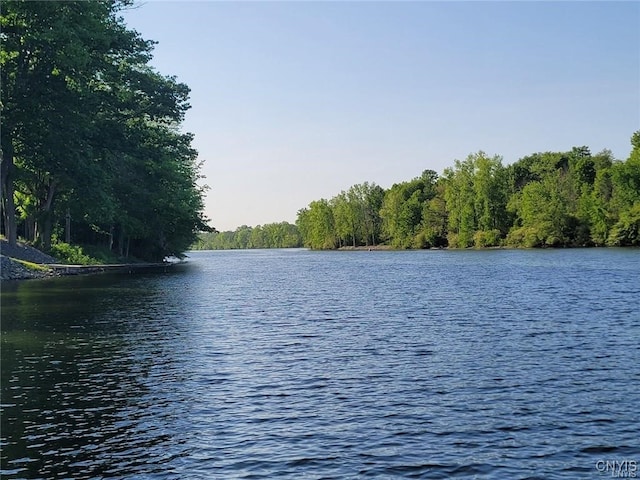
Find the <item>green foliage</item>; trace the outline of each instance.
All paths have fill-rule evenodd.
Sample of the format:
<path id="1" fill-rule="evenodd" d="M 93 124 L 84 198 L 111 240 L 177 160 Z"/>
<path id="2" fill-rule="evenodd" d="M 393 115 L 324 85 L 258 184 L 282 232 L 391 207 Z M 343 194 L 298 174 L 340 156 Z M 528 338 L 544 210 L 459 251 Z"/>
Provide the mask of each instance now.
<path id="1" fill-rule="evenodd" d="M 640 202 L 621 214 L 618 222 L 613 227 L 607 242 L 609 245 L 616 246 L 640 246 Z"/>
<path id="2" fill-rule="evenodd" d="M 464 162 L 456 160 L 454 168 L 445 170 L 446 189 L 444 195 L 448 215 L 448 231 L 449 247 L 465 248 L 474 245 L 491 246 L 498 245 L 507 228 L 507 193 L 508 177 L 499 157 L 488 158 L 482 151 L 468 156 Z M 496 238 L 486 232 L 497 232 Z M 481 234 L 476 237 L 476 232 L 485 232 Z M 484 244 L 491 240 L 490 244 Z"/>
<path id="3" fill-rule="evenodd" d="M 378 241 L 381 234 L 382 222 L 379 214 L 385 191 L 379 186 L 366 182 L 350 187 L 348 191 L 344 191 L 332 198 L 329 202 L 332 211 L 336 237 L 340 246 L 350 245 L 354 247 L 361 245 L 375 245 Z"/>
<path id="4" fill-rule="evenodd" d="M 320 200 L 311 202 L 307 209 L 303 209 L 298 212 L 297 226 L 302 236 L 304 246 L 314 249 L 334 249 L 338 244 L 338 239 L 335 229 L 335 221 L 332 209 L 329 203 L 325 198 Z"/>
<path id="5" fill-rule="evenodd" d="M 193 244 L 191 248 L 197 250 L 253 249 L 274 248 L 294 248 L 302 246 L 302 240 L 297 227 L 287 222 L 273 223 L 255 227 L 241 226 L 234 231 L 202 233 L 198 236 L 198 240 Z"/>
<path id="6" fill-rule="evenodd" d="M 311 202 L 309 206 L 299 211 L 296 223 L 304 246 L 315 249 L 330 249 L 346 246 L 354 247 L 376 245 L 380 240 L 383 229 L 382 225 L 381 210 L 385 193 L 383 189 L 377 185 L 366 182 L 352 187 L 329 200 L 323 199 Z"/>
<path id="7" fill-rule="evenodd" d="M 107 264 L 115 264 L 122 263 L 123 259 L 122 257 L 118 257 L 114 251 L 108 248 L 108 246 L 96 245 L 81 245 L 82 251 L 86 256 L 91 257 L 91 263 L 104 265 Z M 136 259 L 128 258 L 129 262 Z"/>
<path id="8" fill-rule="evenodd" d="M 483 230 L 476 231 L 473 238 L 474 242 L 474 246 L 477 248 L 483 248 L 497 246 L 501 245 L 502 239 L 502 235 L 501 231 L 497 229 L 492 229 L 494 230 L 482 231 Z"/>
<path id="9" fill-rule="evenodd" d="M 426 169 L 421 176 L 407 182 L 395 184 L 385 193 L 380 212 L 385 237 L 389 240 L 392 246 L 396 248 L 411 248 L 432 246 L 435 238 L 437 229 L 429 221 L 423 222 L 424 219 L 432 213 L 427 204 L 436 196 L 437 173 Z"/>
<path id="10" fill-rule="evenodd" d="M 209 229 L 203 216 L 203 189 L 197 185 L 200 166 L 197 162 L 191 135 L 180 133 L 180 124 L 188 107 L 189 88 L 149 67 L 153 42 L 142 39 L 138 33 L 127 29 L 117 12 L 129 2 L 29 2 L 6 0 L 3 5 L 0 21 L 3 33 L 3 46 L 0 58 L 2 118 L 2 202 L 3 226 L 11 242 L 19 228 L 27 239 L 48 250 L 53 236 L 68 215 L 72 220 L 74 241 L 107 246 L 121 256 L 133 255 L 150 260 L 159 260 L 168 255 L 180 255 L 196 239 L 196 232 Z"/>
<path id="11" fill-rule="evenodd" d="M 539 232 L 537 227 L 519 227 L 511 230 L 507 236 L 506 241 L 506 245 L 513 247 L 525 247 L 527 248 L 540 247 L 544 246 L 544 238 Z"/>
<path id="12" fill-rule="evenodd" d="M 59 260 L 62 264 L 83 265 L 99 264 L 100 262 L 84 253 L 82 247 L 61 242 L 52 245 L 50 252 L 50 254 Z"/>
<path id="13" fill-rule="evenodd" d="M 638 245 L 640 210 L 640 132 L 634 132 L 631 142 L 633 149 L 628 161 L 615 161 L 608 150 L 592 155 L 588 147 L 574 147 L 571 151 L 534 153 L 504 168 L 500 156 L 489 157 L 482 152 L 470 155 L 463 161 L 456 160 L 453 167 L 445 169 L 441 179 L 430 169 L 411 181 L 398 183 L 384 191 L 377 213 L 372 203 L 367 214 L 381 223 L 379 238 L 394 248 L 472 247 L 481 248 L 506 245 L 514 247 L 557 247 L 603 245 Z M 334 248 L 350 244 L 354 246 L 366 244 L 362 197 L 354 193 L 362 190 L 355 186 L 328 201 L 312 202 L 308 208 L 299 211 L 297 222 L 304 245 L 313 248 Z"/>

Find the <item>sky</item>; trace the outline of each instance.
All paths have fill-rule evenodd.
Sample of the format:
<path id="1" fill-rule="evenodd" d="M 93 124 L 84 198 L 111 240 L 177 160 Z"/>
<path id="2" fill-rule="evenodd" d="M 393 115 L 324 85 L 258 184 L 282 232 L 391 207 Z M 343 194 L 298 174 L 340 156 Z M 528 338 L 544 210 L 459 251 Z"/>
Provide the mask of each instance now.
<path id="1" fill-rule="evenodd" d="M 353 185 L 367 181 L 385 187 L 419 176 L 427 168 L 442 174 L 444 169 L 480 150 L 501 157 L 506 165 L 534 152 L 570 150 L 574 146 L 588 146 L 594 154 L 608 148 L 618 160 L 629 156 L 631 135 L 640 128 L 640 2 L 471 1 L 289 2 L 155 1 L 143 1 L 121 13 L 127 25 L 147 39 L 157 41 L 151 66 L 191 87 L 190 105 L 182 130 L 195 134 L 193 146 L 198 150 L 207 191 L 204 210 L 212 226 L 221 231 L 282 221 L 295 222 L 298 211 L 314 200 L 333 197 Z"/>

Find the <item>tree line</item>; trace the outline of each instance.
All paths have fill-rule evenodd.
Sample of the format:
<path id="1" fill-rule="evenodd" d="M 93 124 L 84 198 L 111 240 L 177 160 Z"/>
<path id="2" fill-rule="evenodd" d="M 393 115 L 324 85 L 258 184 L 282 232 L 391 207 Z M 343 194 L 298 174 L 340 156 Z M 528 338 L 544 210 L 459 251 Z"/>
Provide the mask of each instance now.
<path id="1" fill-rule="evenodd" d="M 418 178 L 395 184 L 386 190 L 374 184 L 365 183 L 353 186 L 330 199 L 315 200 L 299 211 L 296 222 L 304 246 L 315 249 L 332 249 L 347 246 L 372 246 L 382 243 L 397 248 L 421 248 L 448 247 L 457 248 L 502 246 L 529 247 L 608 246 L 640 246 L 640 130 L 631 137 L 632 151 L 627 161 L 616 161 L 608 149 L 593 155 L 588 147 L 575 147 L 565 152 L 546 152 L 529 155 L 508 166 L 503 165 L 501 157 L 478 152 L 470 155 L 463 161 L 458 160 L 440 176 L 432 170 L 425 170 Z"/>
<path id="2" fill-rule="evenodd" d="M 279 223 L 273 223 L 252 227 L 244 225 L 233 231 L 214 232 L 202 233 L 191 248 L 197 250 L 254 249 L 277 248 L 294 248 L 302 246 L 302 238 L 296 225 L 285 222 Z"/>
<path id="3" fill-rule="evenodd" d="M 1 82 L 1 150 L 1 231 L 11 244 L 20 236 L 47 251 L 57 241 L 102 245 L 122 257 L 133 256 L 149 260 L 182 254 L 196 238 L 197 232 L 210 230 L 203 215 L 203 188 L 198 185 L 200 167 L 190 134 L 181 132 L 181 123 L 188 108 L 189 88 L 172 77 L 163 75 L 150 66 L 154 42 L 144 39 L 135 31 L 128 29 L 118 13 L 131 4 L 130 0 L 109 0 L 85 2 L 3 1 L 0 19 L 2 47 L 0 54 Z"/>

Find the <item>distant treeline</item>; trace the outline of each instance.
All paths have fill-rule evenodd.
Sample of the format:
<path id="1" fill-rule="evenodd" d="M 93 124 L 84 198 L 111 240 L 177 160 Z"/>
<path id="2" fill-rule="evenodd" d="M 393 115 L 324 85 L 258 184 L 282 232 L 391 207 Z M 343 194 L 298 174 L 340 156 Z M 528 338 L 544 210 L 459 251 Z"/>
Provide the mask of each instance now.
<path id="1" fill-rule="evenodd" d="M 505 167 L 500 156 L 488 156 L 482 152 L 469 155 L 463 162 L 458 160 L 440 176 L 432 170 L 425 170 L 420 177 L 396 184 L 388 189 L 367 182 L 353 186 L 330 199 L 320 199 L 299 210 L 296 225 L 285 222 L 253 227 L 243 226 L 233 231 L 201 234 L 193 249 L 286 248 L 303 246 L 315 249 L 385 245 L 397 248 L 455 248 L 504 246 L 519 247 L 621 246 L 640 246 L 640 130 L 631 137 L 632 151 L 627 161 L 615 160 L 608 149 L 593 155 L 587 147 L 574 147 L 571 151 L 535 153 Z"/>
<path id="2" fill-rule="evenodd" d="M 296 225 L 285 222 L 261 225 L 250 227 L 245 225 L 238 228 L 234 231 L 204 233 L 200 234 L 198 240 L 191 248 L 198 250 L 254 249 L 269 248 L 293 248 L 302 246 L 302 239 Z"/>
<path id="3" fill-rule="evenodd" d="M 517 247 L 624 246 L 640 245 L 640 131 L 632 135 L 632 153 L 626 161 L 616 161 L 608 150 L 593 155 L 587 147 L 577 147 L 567 152 L 548 152 L 529 155 L 505 167 L 500 156 L 488 156 L 482 152 L 470 155 L 463 161 L 456 160 L 454 166 L 446 169 L 440 178 L 433 170 L 425 170 L 421 176 L 392 186 L 386 190 L 377 185 L 366 183 L 356 185 L 328 200 L 322 199 L 314 201 L 299 211 L 296 223 L 304 246 L 316 249 L 333 249 L 345 246 L 364 246 L 384 243 L 397 248 L 468 247 L 512 246 Z"/>

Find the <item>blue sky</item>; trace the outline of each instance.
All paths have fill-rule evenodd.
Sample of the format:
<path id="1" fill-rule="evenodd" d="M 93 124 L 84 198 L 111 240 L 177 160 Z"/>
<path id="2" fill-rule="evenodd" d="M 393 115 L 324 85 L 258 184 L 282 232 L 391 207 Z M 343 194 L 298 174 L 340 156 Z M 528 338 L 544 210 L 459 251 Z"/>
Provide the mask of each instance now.
<path id="1" fill-rule="evenodd" d="M 193 133 L 209 188 L 205 212 L 218 230 L 232 230 L 239 226 L 295 220 L 297 211 L 313 200 L 331 197 L 357 183 L 374 182 L 384 187 L 418 176 L 426 168 L 442 173 L 445 168 L 479 150 L 502 156 L 505 165 L 537 151 L 560 151 L 587 144 L 594 154 L 608 147 L 619 160 L 629 157 L 631 133 L 640 128 L 640 2 L 280 2 L 148 1 L 122 13 L 129 27 L 158 42 L 152 64 L 162 74 L 175 76 L 191 88 L 191 106 L 183 129 Z"/>

